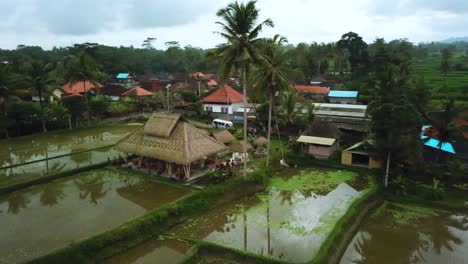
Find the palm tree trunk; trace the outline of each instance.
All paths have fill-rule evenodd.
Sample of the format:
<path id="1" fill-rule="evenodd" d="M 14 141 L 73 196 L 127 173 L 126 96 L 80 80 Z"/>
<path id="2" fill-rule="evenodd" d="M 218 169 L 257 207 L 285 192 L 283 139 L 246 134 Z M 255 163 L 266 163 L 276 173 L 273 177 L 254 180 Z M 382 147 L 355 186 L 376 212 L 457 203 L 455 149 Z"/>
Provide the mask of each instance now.
<path id="1" fill-rule="evenodd" d="M 244 62 L 243 67 L 243 106 L 244 110 L 243 115 L 243 129 L 244 127 L 243 136 L 244 142 L 243 146 L 244 164 L 244 168 L 243 175 L 245 179 L 247 176 L 247 114 L 246 109 L 247 101 L 247 97 L 246 76 L 246 66 Z"/>
<path id="2" fill-rule="evenodd" d="M 269 167 L 270 153 L 270 149 L 271 141 L 270 143 L 271 137 L 271 123 L 272 115 L 273 99 L 273 95 L 271 91 L 270 90 L 269 98 L 269 102 L 268 119 L 268 124 L 267 143 L 267 154 L 266 165 L 267 169 Z"/>
<path id="3" fill-rule="evenodd" d="M 388 185 L 389 171 L 390 162 L 391 152 L 389 152 L 387 158 L 386 171 L 384 185 L 385 189 Z"/>
<path id="4" fill-rule="evenodd" d="M 39 101 L 41 113 L 41 117 L 42 127 L 43 133 L 47 133 L 47 131 L 45 121 L 44 112 L 44 108 L 42 100 L 42 92 L 39 88 L 38 93 Z"/>
<path id="5" fill-rule="evenodd" d="M 321 60 L 319 60 L 318 64 L 317 77 L 320 76 L 321 62 Z"/>
<path id="6" fill-rule="evenodd" d="M 89 127 L 91 124 L 91 120 L 90 122 L 91 117 L 88 99 L 88 94 L 86 90 L 86 83 L 87 82 L 83 81 L 83 88 L 85 99 L 86 108 L 87 112 L 87 122 Z"/>

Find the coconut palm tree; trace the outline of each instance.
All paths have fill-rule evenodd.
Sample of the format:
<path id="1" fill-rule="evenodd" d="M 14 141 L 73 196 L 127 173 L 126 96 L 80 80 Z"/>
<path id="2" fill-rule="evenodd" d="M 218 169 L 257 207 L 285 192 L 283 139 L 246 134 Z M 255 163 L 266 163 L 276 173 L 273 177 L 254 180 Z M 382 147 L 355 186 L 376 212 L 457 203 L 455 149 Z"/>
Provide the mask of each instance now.
<path id="1" fill-rule="evenodd" d="M 27 71 L 24 77 L 23 77 L 26 84 L 30 89 L 34 90 L 37 94 L 39 99 L 39 103 L 41 110 L 41 115 L 42 129 L 45 134 L 47 131 L 45 122 L 44 99 L 44 95 L 48 95 L 51 93 L 53 85 L 55 81 L 52 77 L 51 73 L 52 69 L 52 64 L 44 64 L 39 61 L 32 61 Z"/>
<path id="2" fill-rule="evenodd" d="M 271 138 L 271 128 L 272 110 L 274 103 L 274 94 L 290 89 L 291 85 L 285 74 L 292 71 L 289 67 L 288 62 L 283 44 L 287 43 L 287 39 L 275 34 L 274 38 L 267 40 L 263 49 L 262 50 L 263 58 L 262 62 L 255 73 L 254 78 L 256 84 L 255 88 L 256 92 L 260 92 L 268 95 L 269 106 L 268 111 L 268 120 L 267 137 L 268 141 L 267 146 L 267 152 L 266 167 L 269 167 Z"/>
<path id="3" fill-rule="evenodd" d="M 94 86 L 98 86 L 96 81 L 99 68 L 97 64 L 94 59 L 85 53 L 81 53 L 78 57 L 73 60 L 69 62 L 67 70 L 65 74 L 65 80 L 69 82 L 72 85 L 78 82 L 83 82 L 83 89 L 85 100 L 87 115 L 87 121 L 89 126 L 91 122 L 90 109 L 89 107 L 88 92 L 86 89 L 86 81 L 91 82 Z"/>
<path id="4" fill-rule="evenodd" d="M 236 1 L 221 9 L 217 12 L 217 16 L 222 19 L 222 22 L 219 21 L 215 23 L 221 26 L 221 31 L 219 33 L 227 42 L 216 47 L 212 52 L 212 56 L 221 61 L 221 76 L 223 83 L 235 72 L 242 72 L 243 99 L 244 115 L 244 140 L 247 141 L 247 114 L 245 110 L 247 103 L 247 76 L 250 71 L 250 67 L 252 63 L 258 63 L 260 59 L 259 47 L 263 39 L 258 37 L 261 31 L 266 27 L 274 27 L 273 23 L 269 18 L 257 24 L 259 15 L 259 11 L 256 7 L 256 1 L 250 1 L 244 4 Z M 247 159 L 244 159 L 244 176 L 246 176 Z M 244 158 L 246 155 L 246 147 L 244 144 Z"/>
<path id="5" fill-rule="evenodd" d="M 443 111 L 437 112 L 428 113 L 428 114 L 423 113 L 424 118 L 437 132 L 434 136 L 439 142 L 438 144 L 439 154 L 437 158 L 439 160 L 441 150 L 443 145 L 451 142 L 455 138 L 460 135 L 460 130 L 455 126 L 454 119 L 458 116 L 459 110 L 455 106 L 455 102 L 453 99 L 449 99 L 444 105 Z"/>

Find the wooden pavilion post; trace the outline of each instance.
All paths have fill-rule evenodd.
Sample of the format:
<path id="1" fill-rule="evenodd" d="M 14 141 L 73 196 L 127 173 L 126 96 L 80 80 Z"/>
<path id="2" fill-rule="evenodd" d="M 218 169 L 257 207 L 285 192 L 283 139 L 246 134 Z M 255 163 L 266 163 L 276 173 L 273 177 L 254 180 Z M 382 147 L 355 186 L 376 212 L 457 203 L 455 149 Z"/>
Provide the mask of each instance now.
<path id="1" fill-rule="evenodd" d="M 185 175 L 185 176 L 187 179 L 190 178 L 191 168 L 191 164 L 187 164 L 189 165 L 184 165 L 183 167 Z"/>
<path id="2" fill-rule="evenodd" d="M 172 175 L 172 172 L 173 164 L 169 162 L 166 162 L 166 166 L 168 174 L 171 175 Z"/>

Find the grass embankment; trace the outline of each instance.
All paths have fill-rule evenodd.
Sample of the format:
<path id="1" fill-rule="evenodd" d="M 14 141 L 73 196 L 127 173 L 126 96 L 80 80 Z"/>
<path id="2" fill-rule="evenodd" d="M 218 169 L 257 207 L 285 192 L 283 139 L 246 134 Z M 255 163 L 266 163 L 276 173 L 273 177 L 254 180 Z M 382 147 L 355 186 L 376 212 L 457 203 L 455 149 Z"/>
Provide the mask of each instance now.
<path id="1" fill-rule="evenodd" d="M 150 212 L 140 217 L 122 225 L 117 228 L 84 240 L 78 243 L 69 245 L 64 248 L 45 256 L 35 260 L 31 263 L 93 263 L 120 252 L 158 235 L 171 226 L 185 220 L 189 217 L 200 213 L 241 196 L 251 194 L 260 191 L 263 187 L 263 183 L 265 175 L 264 171 L 257 171 L 244 180 L 243 178 L 239 177 L 234 178 L 222 184 L 211 186 L 203 190 L 197 191 L 189 196 Z"/>
<path id="2" fill-rule="evenodd" d="M 393 193 L 389 192 L 385 192 L 385 200 L 388 201 L 402 204 L 417 205 L 417 206 L 430 207 L 436 209 L 447 210 L 451 211 L 468 213 L 468 191 L 452 190 L 448 190 L 444 191 L 440 200 L 436 200 L 428 199 L 427 194 L 429 188 L 424 186 L 418 188 L 417 187 L 418 191 L 407 194 L 403 194 L 397 195 Z"/>

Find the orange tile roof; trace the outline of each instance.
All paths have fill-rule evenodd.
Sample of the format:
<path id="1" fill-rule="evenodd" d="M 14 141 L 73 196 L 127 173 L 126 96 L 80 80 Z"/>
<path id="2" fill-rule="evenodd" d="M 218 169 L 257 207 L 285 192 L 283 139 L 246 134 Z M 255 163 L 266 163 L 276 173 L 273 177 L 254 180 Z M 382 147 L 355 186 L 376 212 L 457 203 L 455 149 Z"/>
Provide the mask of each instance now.
<path id="1" fill-rule="evenodd" d="M 207 86 L 216 86 L 219 84 L 214 80 L 210 80 L 207 84 Z"/>
<path id="2" fill-rule="evenodd" d="M 99 88 L 103 87 L 101 84 L 97 83 L 93 84 L 93 83 L 89 81 L 85 81 L 83 86 L 83 82 L 81 81 L 73 84 L 73 85 L 69 82 L 64 85 L 63 88 L 66 94 L 80 93 L 84 93 L 89 91 L 90 89 L 95 88 Z"/>
<path id="3" fill-rule="evenodd" d="M 312 94 L 321 94 L 325 95 L 328 94 L 329 90 L 329 88 L 319 86 L 305 85 L 294 85 L 295 89 L 300 92 Z"/>
<path id="4" fill-rule="evenodd" d="M 139 86 L 137 86 L 133 88 L 126 92 L 121 95 L 123 97 L 125 97 L 133 93 L 136 93 L 136 96 L 140 97 L 145 96 L 152 96 L 153 94 L 153 93 L 148 91 L 144 89 Z"/>
<path id="5" fill-rule="evenodd" d="M 203 103 L 220 103 L 224 104 L 231 103 L 235 103 L 242 102 L 243 100 L 243 96 L 242 94 L 226 84 L 211 94 L 204 98 L 202 100 Z"/>

